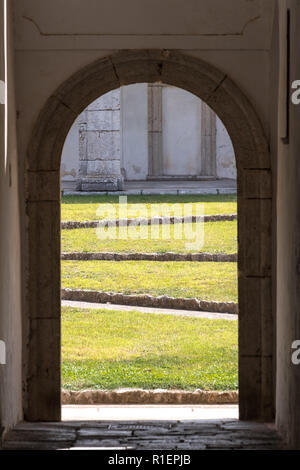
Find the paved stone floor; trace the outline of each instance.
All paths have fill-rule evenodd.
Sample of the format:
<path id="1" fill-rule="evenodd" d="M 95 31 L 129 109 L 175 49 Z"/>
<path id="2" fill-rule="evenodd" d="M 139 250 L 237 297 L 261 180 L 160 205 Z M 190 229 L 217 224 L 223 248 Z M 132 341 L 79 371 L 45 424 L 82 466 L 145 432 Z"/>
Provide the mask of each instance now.
<path id="1" fill-rule="evenodd" d="M 30 449 L 54 449 L 108 449 L 115 450 L 119 449 L 154 450 L 189 450 L 238 449 L 274 450 L 283 448 L 283 445 L 273 427 L 262 424 L 243 422 L 233 419 L 221 419 L 217 420 L 176 420 L 128 421 L 72 421 L 57 423 L 22 423 L 16 426 L 6 437 L 3 448 L 8 450 L 17 449 L 23 450 Z"/>
<path id="2" fill-rule="evenodd" d="M 86 194 L 90 195 L 95 194 L 121 194 L 126 195 L 135 194 L 139 195 L 140 194 L 188 194 L 236 194 L 236 181 L 231 179 L 209 180 L 204 180 L 195 181 L 195 180 L 153 181 L 131 181 L 125 182 L 124 191 L 110 192 L 103 192 L 99 193 L 95 192 L 78 192 L 65 189 L 63 194 L 69 194 L 82 195 Z"/>

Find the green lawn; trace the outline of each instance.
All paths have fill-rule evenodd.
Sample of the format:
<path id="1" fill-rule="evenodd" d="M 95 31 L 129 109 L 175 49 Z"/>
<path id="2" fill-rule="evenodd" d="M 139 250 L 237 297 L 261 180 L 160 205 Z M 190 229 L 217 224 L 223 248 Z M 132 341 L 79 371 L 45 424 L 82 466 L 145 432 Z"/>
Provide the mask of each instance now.
<path id="1" fill-rule="evenodd" d="M 162 253 L 170 251 L 180 253 L 190 252 L 229 253 L 237 253 L 237 221 L 226 221 L 224 222 L 206 222 L 204 225 L 204 246 L 201 242 L 202 238 L 202 234 L 200 224 L 172 225 L 164 227 L 156 226 L 155 228 L 158 232 L 159 239 L 153 239 L 150 226 L 142 226 L 138 228 L 128 227 L 127 240 L 121 239 L 120 232 L 118 227 L 105 229 L 101 233 L 97 232 L 95 228 L 89 229 L 62 230 L 62 251 L 69 252 L 126 252 L 131 253 L 133 252 Z M 199 241 L 199 245 L 197 244 L 192 247 L 188 244 Z M 187 229 L 194 238 L 188 238 Z M 182 239 L 176 239 L 177 236 L 182 234 Z M 138 235 L 139 239 L 134 239 L 136 232 Z"/>
<path id="2" fill-rule="evenodd" d="M 67 288 L 96 290 L 114 292 L 121 292 L 125 294 L 150 294 L 155 296 L 166 295 L 176 297 L 195 297 L 202 300 L 225 301 L 237 302 L 237 263 L 191 262 L 124 261 L 119 262 L 103 261 L 62 261 L 62 287 Z"/>
<path id="3" fill-rule="evenodd" d="M 237 321 L 203 319 L 131 312 L 99 310 L 85 310 L 62 308 L 62 382 L 64 388 L 77 390 L 89 388 L 93 389 L 138 388 L 152 389 L 156 388 L 193 390 L 197 388 L 209 390 L 236 390 L 238 386 L 238 368 Z M 155 296 L 166 295 L 176 297 L 195 297 L 205 300 L 237 302 L 237 263 L 160 262 L 138 261 L 119 262 L 101 261 L 62 261 L 62 287 L 96 290 L 129 294 L 150 294 Z M 97 237 L 95 229 L 62 230 L 62 251 L 115 252 L 190 252 L 237 253 L 237 222 L 208 222 L 204 224 L 204 245 L 191 247 L 186 243 L 195 242 L 202 232 L 196 232 L 197 224 L 188 224 L 195 236 L 193 241 L 184 237 L 176 238 L 175 232 L 179 226 L 170 226 L 170 237 L 160 226 L 157 240 L 150 236 L 150 227 L 128 228 L 128 238 L 118 240 L 119 230 L 114 235 L 112 227 L 107 231 L 107 239 Z M 205 214 L 236 213 L 236 195 L 214 196 L 167 196 L 128 196 L 129 217 L 151 217 L 151 212 L 141 213 L 144 203 L 149 210 L 151 204 L 156 204 L 165 216 L 171 205 L 176 204 L 176 210 L 183 204 L 205 203 Z M 117 212 L 118 196 L 64 196 L 62 200 L 62 220 L 95 220 L 103 218 L 125 217 Z M 143 239 L 133 239 L 134 231 L 143 232 Z M 108 212 L 104 213 L 105 204 L 113 204 Z M 97 213 L 99 206 L 101 214 Z"/>
<path id="4" fill-rule="evenodd" d="M 176 204 L 176 209 L 181 209 L 181 204 L 204 203 L 204 214 L 232 214 L 237 212 L 236 195 L 182 195 L 132 196 L 128 196 L 127 203 L 132 206 L 128 208 L 129 212 L 127 215 L 119 214 L 118 208 L 119 196 L 107 196 L 103 195 L 91 196 L 62 196 L 61 214 L 62 221 L 74 220 L 79 221 L 120 218 L 131 217 L 151 217 L 150 204 L 156 204 L 159 211 L 161 210 L 163 214 L 167 215 L 166 207 L 161 207 L 162 203 L 170 206 Z M 112 205 L 105 211 L 105 204 Z M 144 213 L 145 206 L 148 212 Z M 101 213 L 96 213 L 98 208 Z"/>
<path id="5" fill-rule="evenodd" d="M 98 310 L 84 311 L 77 309 L 63 308 L 62 317 L 62 383 L 64 388 L 73 390 L 88 389 L 142 388 L 147 389 L 161 388 L 166 389 L 176 389 L 236 390 L 238 386 L 238 366 L 237 321 L 202 319 L 130 312 Z"/>

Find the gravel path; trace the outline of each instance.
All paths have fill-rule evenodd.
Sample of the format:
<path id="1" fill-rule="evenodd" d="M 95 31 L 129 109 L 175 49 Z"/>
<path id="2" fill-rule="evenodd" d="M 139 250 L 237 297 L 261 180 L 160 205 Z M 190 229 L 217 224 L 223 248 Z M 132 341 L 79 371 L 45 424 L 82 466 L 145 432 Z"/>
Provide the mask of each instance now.
<path id="1" fill-rule="evenodd" d="M 178 316 L 193 317 L 211 319 L 234 320 L 238 320 L 238 315 L 221 313 L 192 311 L 182 310 L 155 308 L 123 305 L 107 304 L 86 302 L 74 301 L 62 300 L 62 306 L 69 307 L 84 309 L 102 309 L 122 311 L 134 311 L 151 314 L 161 314 Z"/>

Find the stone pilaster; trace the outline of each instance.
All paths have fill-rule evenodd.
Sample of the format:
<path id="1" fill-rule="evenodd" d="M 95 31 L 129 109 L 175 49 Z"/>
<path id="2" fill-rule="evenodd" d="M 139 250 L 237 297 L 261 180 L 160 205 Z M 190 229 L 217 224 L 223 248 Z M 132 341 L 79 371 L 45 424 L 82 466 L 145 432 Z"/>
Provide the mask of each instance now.
<path id="1" fill-rule="evenodd" d="M 148 140 L 149 148 L 148 146 L 149 154 L 149 177 L 161 176 L 163 173 L 163 163 L 162 140 L 162 84 L 148 84 Z"/>
<path id="2" fill-rule="evenodd" d="M 79 124 L 79 144 L 80 162 L 79 177 L 81 182 L 80 186 L 82 191 L 111 191 L 123 189 L 123 178 L 121 172 L 121 165 L 120 160 L 121 156 L 120 143 L 120 88 L 104 95 L 94 102 L 84 111 L 82 120 Z"/>
<path id="3" fill-rule="evenodd" d="M 216 115 L 206 103 L 202 101 L 201 106 L 201 176 L 216 176 Z"/>

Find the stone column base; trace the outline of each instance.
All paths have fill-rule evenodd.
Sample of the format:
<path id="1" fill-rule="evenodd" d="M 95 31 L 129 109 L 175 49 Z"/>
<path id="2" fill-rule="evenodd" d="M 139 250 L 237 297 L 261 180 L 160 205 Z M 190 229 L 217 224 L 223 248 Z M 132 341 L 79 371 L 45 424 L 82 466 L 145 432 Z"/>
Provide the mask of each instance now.
<path id="1" fill-rule="evenodd" d="M 124 186 L 124 181 L 122 177 L 118 176 L 114 177 L 115 176 L 106 176 L 108 177 L 102 176 L 104 177 L 90 178 L 82 178 L 80 188 L 81 191 L 118 191 L 123 190 Z"/>

